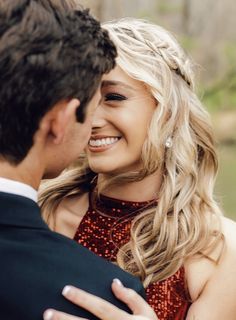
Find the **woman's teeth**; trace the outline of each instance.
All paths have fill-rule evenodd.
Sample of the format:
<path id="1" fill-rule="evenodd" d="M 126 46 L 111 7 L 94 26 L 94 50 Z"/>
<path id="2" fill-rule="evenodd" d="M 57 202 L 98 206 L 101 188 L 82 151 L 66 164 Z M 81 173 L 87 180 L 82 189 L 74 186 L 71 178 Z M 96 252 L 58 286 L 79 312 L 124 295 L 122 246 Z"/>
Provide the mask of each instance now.
<path id="1" fill-rule="evenodd" d="M 90 139 L 89 141 L 89 145 L 93 147 L 97 147 L 110 145 L 115 143 L 120 139 L 117 137 L 112 137 L 110 138 L 94 139 Z"/>

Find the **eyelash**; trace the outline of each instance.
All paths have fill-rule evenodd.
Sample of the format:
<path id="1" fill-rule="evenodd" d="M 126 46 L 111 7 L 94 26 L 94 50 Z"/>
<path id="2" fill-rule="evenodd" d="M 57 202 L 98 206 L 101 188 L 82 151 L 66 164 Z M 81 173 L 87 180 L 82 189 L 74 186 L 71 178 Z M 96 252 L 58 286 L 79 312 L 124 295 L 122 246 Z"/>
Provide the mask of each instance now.
<path id="1" fill-rule="evenodd" d="M 105 101 L 121 101 L 126 100 L 128 99 L 124 96 L 116 93 L 108 93 L 110 94 L 106 94 L 105 97 Z"/>

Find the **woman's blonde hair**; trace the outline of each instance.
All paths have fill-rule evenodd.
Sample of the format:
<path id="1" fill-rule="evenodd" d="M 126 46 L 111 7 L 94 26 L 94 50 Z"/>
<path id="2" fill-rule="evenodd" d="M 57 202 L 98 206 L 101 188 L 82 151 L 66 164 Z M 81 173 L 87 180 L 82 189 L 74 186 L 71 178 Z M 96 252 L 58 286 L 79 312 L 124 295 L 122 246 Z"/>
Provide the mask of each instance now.
<path id="1" fill-rule="evenodd" d="M 208 255 L 222 237 L 219 224 L 218 228 L 213 221 L 220 216 L 221 212 L 213 196 L 213 191 L 218 164 L 214 145 L 214 141 L 209 116 L 202 106 L 194 91 L 194 66 L 191 60 L 185 53 L 171 34 L 159 26 L 137 19 L 127 18 L 102 24 L 117 47 L 118 53 L 117 64 L 131 77 L 144 83 L 158 103 L 152 119 L 142 153 L 143 171 L 135 176 L 128 173 L 121 178 L 140 179 L 151 174 L 161 167 L 163 171 L 163 179 L 158 198 L 158 205 L 154 208 L 145 210 L 136 217 L 132 223 L 130 241 L 118 250 L 117 265 L 139 277 L 143 280 L 145 286 L 155 281 L 163 280 L 176 272 L 183 264 L 186 258 L 199 254 Z M 66 172 L 54 181 L 50 181 L 44 186 L 40 200 L 42 208 L 46 215 L 52 215 L 62 198 L 75 194 L 81 194 L 89 190 L 88 186 L 95 175 L 89 168 L 85 158 L 83 164 Z M 169 148 L 165 147 L 166 141 L 171 139 L 172 143 Z M 121 177 L 114 177 L 115 182 Z"/>

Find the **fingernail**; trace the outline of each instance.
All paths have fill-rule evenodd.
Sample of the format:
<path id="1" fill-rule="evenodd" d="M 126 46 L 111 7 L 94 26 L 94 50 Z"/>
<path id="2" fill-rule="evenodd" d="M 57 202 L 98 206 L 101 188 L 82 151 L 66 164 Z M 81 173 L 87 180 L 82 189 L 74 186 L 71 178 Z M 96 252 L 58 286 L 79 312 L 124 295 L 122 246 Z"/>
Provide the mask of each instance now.
<path id="1" fill-rule="evenodd" d="M 113 278 L 113 282 L 120 286 L 121 287 L 123 287 L 123 285 L 121 281 L 119 279 L 115 278 L 114 280 Z"/>
<path id="2" fill-rule="evenodd" d="M 68 286 L 68 285 L 64 287 L 62 293 L 63 296 L 69 296 L 69 295 L 72 291 L 72 290 L 71 286 Z"/>
<path id="3" fill-rule="evenodd" d="M 48 310 L 44 312 L 43 317 L 44 320 L 52 320 L 53 318 L 53 311 L 52 310 Z"/>

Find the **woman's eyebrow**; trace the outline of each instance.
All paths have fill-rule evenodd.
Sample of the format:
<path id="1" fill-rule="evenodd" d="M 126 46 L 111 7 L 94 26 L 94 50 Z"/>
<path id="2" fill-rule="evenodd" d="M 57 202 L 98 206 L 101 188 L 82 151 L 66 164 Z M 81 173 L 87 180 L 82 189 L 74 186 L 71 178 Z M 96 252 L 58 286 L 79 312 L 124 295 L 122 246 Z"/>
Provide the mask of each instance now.
<path id="1" fill-rule="evenodd" d="M 103 80 L 101 84 L 101 88 L 103 88 L 107 86 L 119 86 L 124 88 L 127 89 L 131 90 L 136 91 L 133 87 L 123 82 L 119 81 L 107 80 Z"/>

